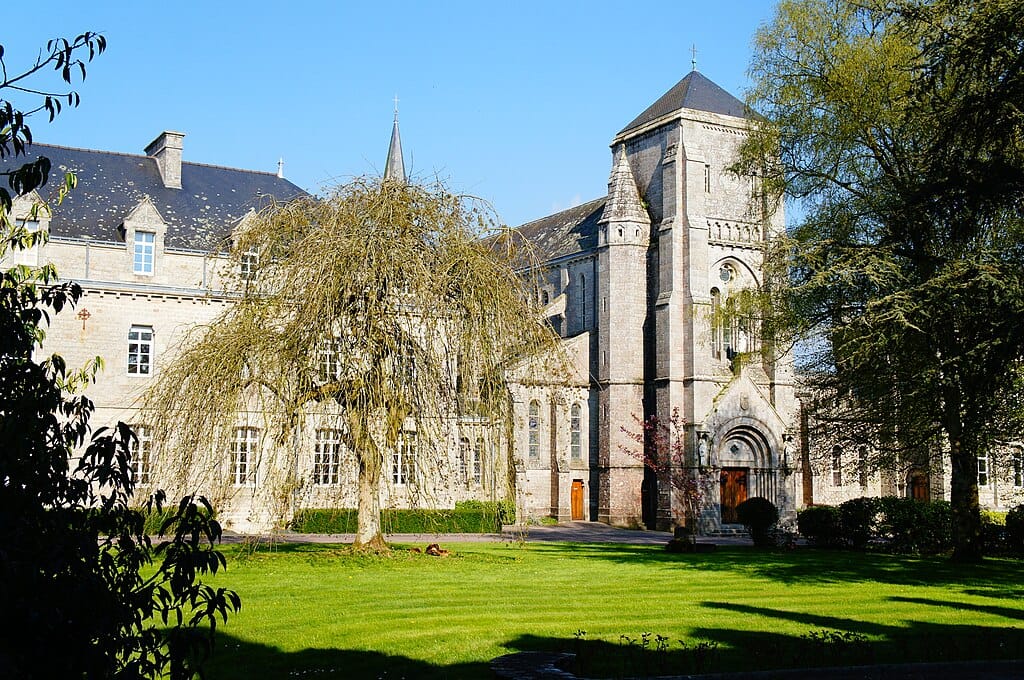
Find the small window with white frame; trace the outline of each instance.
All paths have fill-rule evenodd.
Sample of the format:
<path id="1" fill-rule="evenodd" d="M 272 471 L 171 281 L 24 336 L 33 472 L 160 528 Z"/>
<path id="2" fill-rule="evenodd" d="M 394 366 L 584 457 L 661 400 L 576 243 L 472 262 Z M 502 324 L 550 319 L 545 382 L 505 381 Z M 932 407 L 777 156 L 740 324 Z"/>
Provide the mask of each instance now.
<path id="1" fill-rule="evenodd" d="M 32 244 L 28 247 L 12 249 L 8 254 L 7 260 L 9 264 L 16 265 L 24 265 L 36 268 L 39 264 L 39 257 L 40 247 L 39 242 L 41 229 L 39 220 L 25 220 L 17 220 L 17 227 L 24 230 L 27 241 Z"/>
<path id="2" fill-rule="evenodd" d="M 415 480 L 416 464 L 416 437 L 415 432 L 403 431 L 400 436 L 392 455 L 392 484 L 400 486 L 413 484 Z"/>
<path id="3" fill-rule="evenodd" d="M 136 437 L 131 440 L 129 445 L 130 467 L 133 479 L 137 486 L 143 486 L 151 484 L 153 462 L 152 457 L 152 434 L 150 428 L 142 423 L 130 426 Z"/>
<path id="4" fill-rule="evenodd" d="M 835 486 L 842 486 L 842 448 L 838 445 L 833 447 L 831 457 L 832 484 Z"/>
<path id="5" fill-rule="evenodd" d="M 153 364 L 154 333 L 152 326 L 132 325 L 129 330 L 128 339 L 127 373 L 134 376 L 148 376 L 152 374 Z"/>
<path id="6" fill-rule="evenodd" d="M 136 230 L 134 233 L 133 256 L 133 273 L 144 275 L 152 275 L 154 272 L 155 244 L 156 236 L 155 232 Z"/>
<path id="7" fill-rule="evenodd" d="M 342 448 L 340 432 L 334 429 L 317 429 L 314 456 L 313 484 L 323 486 L 339 484 L 340 480 L 341 452 Z"/>
<path id="8" fill-rule="evenodd" d="M 582 460 L 581 421 L 581 416 L 582 410 L 580 404 L 573 404 L 570 411 L 570 448 L 571 460 L 578 462 Z"/>
<path id="9" fill-rule="evenodd" d="M 259 255 L 257 249 L 251 248 L 242 254 L 240 260 L 240 274 L 243 281 L 250 282 L 256 279 L 259 266 Z"/>
<path id="10" fill-rule="evenodd" d="M 230 471 L 232 483 L 236 486 L 254 486 L 256 482 L 256 460 L 258 453 L 259 441 L 259 430 L 254 427 L 243 426 L 235 428 L 230 451 Z"/>
<path id="11" fill-rule="evenodd" d="M 989 461 L 987 453 L 983 453 L 977 457 L 977 482 L 979 487 L 986 487 L 989 483 Z"/>

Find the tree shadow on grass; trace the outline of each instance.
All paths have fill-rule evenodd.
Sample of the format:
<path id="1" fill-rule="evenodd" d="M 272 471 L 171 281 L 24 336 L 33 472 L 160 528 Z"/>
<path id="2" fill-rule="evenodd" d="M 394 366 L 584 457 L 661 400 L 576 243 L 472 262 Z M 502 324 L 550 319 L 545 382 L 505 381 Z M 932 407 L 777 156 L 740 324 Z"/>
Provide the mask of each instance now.
<path id="1" fill-rule="evenodd" d="M 294 677 L 306 678 L 391 679 L 465 680 L 492 677 L 488 662 L 436 665 L 417 659 L 371 651 L 357 650 L 311 648 L 290 652 L 266 645 L 240 639 L 218 631 L 214 655 L 206 667 L 208 680 L 265 680 Z"/>
<path id="2" fill-rule="evenodd" d="M 719 547 L 715 552 L 703 554 L 683 553 L 670 553 L 662 547 L 615 544 L 532 544 L 528 550 L 556 555 L 563 558 L 587 560 L 603 560 L 633 565 L 640 564 L 674 566 L 706 572 L 727 571 L 794 584 L 816 584 L 870 582 L 899 585 L 954 585 L 997 590 L 1019 590 L 1020 562 L 1003 558 L 991 559 L 967 569 L 942 557 L 916 557 L 878 553 L 802 548 L 794 550 L 765 550 L 743 547 Z"/>
<path id="3" fill-rule="evenodd" d="M 1024 631 L 1015 627 L 990 627 L 911 621 L 896 625 L 866 622 L 826 615 L 811 615 L 767 608 L 708 602 L 703 606 L 736 611 L 738 628 L 699 627 L 684 641 L 659 637 L 657 630 L 647 633 L 626 630 L 619 640 L 589 640 L 584 636 L 560 638 L 523 635 L 508 643 L 509 647 L 525 651 L 569 652 L 577 655 L 571 671 L 581 676 L 594 678 L 641 677 L 675 674 L 690 674 L 798 668 L 821 668 L 899 663 L 1011 660 L 1024 658 Z M 807 626 L 805 633 L 794 635 L 762 630 L 744 630 L 740 628 L 744 614 L 796 622 Z"/>

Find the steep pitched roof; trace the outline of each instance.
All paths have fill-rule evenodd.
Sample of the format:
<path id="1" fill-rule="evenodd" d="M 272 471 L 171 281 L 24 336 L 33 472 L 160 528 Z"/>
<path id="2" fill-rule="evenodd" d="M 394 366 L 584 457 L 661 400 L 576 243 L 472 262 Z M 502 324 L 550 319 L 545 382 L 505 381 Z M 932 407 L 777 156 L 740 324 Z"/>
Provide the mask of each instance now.
<path id="1" fill-rule="evenodd" d="M 400 136 L 397 110 L 396 110 L 394 119 L 392 135 L 390 140 L 387 159 L 384 174 L 384 178 L 398 181 L 403 183 L 406 182 L 406 177 Z"/>
<path id="2" fill-rule="evenodd" d="M 619 132 L 620 135 L 682 108 L 690 109 L 744 118 L 750 118 L 749 110 L 744 103 L 695 70 L 687 75 L 642 113 Z"/>
<path id="3" fill-rule="evenodd" d="M 165 245 L 173 248 L 207 250 L 221 243 L 229 234 L 233 226 L 252 208 L 259 209 L 268 199 L 287 200 L 307 193 L 301 188 L 273 173 L 244 170 L 186 162 L 182 163 L 180 190 L 165 187 L 153 157 L 39 144 L 34 144 L 28 157 L 18 157 L 18 164 L 43 155 L 51 160 L 50 182 L 39 191 L 45 197 L 50 186 L 60 181 L 64 172 L 73 171 L 79 183 L 60 206 L 54 206 L 49 232 L 54 237 L 89 238 L 113 243 L 119 240 L 117 229 L 136 206 L 147 196 L 167 224 Z"/>
<path id="4" fill-rule="evenodd" d="M 603 213 L 607 199 L 603 197 L 537 220 L 525 224 L 517 228 L 517 233 L 535 248 L 537 258 L 542 262 L 595 249 L 597 245 L 597 227 Z"/>

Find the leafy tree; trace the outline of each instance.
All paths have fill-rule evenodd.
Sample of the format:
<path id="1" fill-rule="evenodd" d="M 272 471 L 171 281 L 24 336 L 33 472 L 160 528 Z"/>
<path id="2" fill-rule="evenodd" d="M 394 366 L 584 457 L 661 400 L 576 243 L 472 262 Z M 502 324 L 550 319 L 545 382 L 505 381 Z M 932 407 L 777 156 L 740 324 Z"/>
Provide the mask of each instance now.
<path id="1" fill-rule="evenodd" d="M 121 423 L 112 431 L 101 429 L 90 439 L 91 401 L 77 393 L 100 368 L 99 360 L 81 370 L 69 370 L 59 355 L 35 361 L 50 316 L 74 304 L 82 294 L 79 285 L 59 279 L 52 265 L 35 268 L 20 265 L 0 272 L 0 592 L 0 607 L 7 623 L 0 639 L 0 675 L 13 678 L 142 677 L 192 678 L 211 647 L 216 622 L 241 605 L 235 593 L 202 585 L 197 577 L 224 567 L 224 558 L 210 548 L 221 532 L 202 499 L 185 498 L 162 526 L 174 538 L 154 546 L 143 530 L 148 509 L 162 511 L 163 493 L 155 495 L 146 510 L 129 506 L 134 490 L 129 454 L 133 433 Z M 69 82 L 71 68 L 85 68 L 75 56 L 79 50 L 102 51 L 105 42 L 96 34 L 84 34 L 74 41 L 52 41 L 50 54 L 22 76 L 9 76 L 0 54 L 5 89 L 45 97 L 40 110 L 59 111 L 60 105 L 48 95 L 30 88 L 25 78 L 52 62 Z M 31 139 L 23 112 L 4 101 L 0 150 L 3 157 L 22 155 Z M 11 193 L 0 189 L 3 207 L 0 229 L 0 258 L 13 249 L 32 247 L 42 236 L 28 233 L 10 222 Z M 15 197 L 45 184 L 49 164 L 36 162 L 6 173 Z M 197 627 L 208 623 L 208 634 Z"/>
<path id="2" fill-rule="evenodd" d="M 184 488 L 210 488 L 223 482 L 227 493 L 252 480 L 223 477 L 222 459 L 240 422 L 259 428 L 258 476 L 266 494 L 253 502 L 263 508 L 280 500 L 279 518 L 309 482 L 297 466 L 300 448 L 315 428 L 326 428 L 344 443 L 344 460 L 358 472 L 358 545 L 383 549 L 380 497 L 385 480 L 398 481 L 405 493 L 427 495 L 451 472 L 446 457 L 462 426 L 507 446 L 513 407 L 506 382 L 510 370 L 526 380 L 556 342 L 511 258 L 522 254 L 506 232 L 484 239 L 493 222 L 489 211 L 477 202 L 439 188 L 391 180 L 357 179 L 322 199 L 308 198 L 270 207 L 249 217 L 236 232 L 232 252 L 239 276 L 240 298 L 211 324 L 197 329 L 179 357 L 162 372 L 146 399 L 160 458 L 176 467 L 159 472 Z M 328 483 L 336 479 L 327 467 L 315 467 L 313 475 Z"/>
<path id="3" fill-rule="evenodd" d="M 780 3 L 775 19 L 757 34 L 751 71 L 754 82 L 749 104 L 765 118 L 745 145 L 737 171 L 761 176 L 764 201 L 787 195 L 801 200 L 806 212 L 769 259 L 773 285 L 766 301 L 775 312 L 769 329 L 781 337 L 809 339 L 806 350 L 809 377 L 830 406 L 819 414 L 846 438 L 880 444 L 879 466 L 906 459 L 925 466 L 943 455 L 950 464 L 956 559 L 977 560 L 982 552 L 976 457 L 1021 434 L 1021 362 L 1024 349 L 1024 256 L 1021 213 L 1024 189 L 1024 4 L 1014 0 L 968 3 L 955 0 L 797 0 Z"/>

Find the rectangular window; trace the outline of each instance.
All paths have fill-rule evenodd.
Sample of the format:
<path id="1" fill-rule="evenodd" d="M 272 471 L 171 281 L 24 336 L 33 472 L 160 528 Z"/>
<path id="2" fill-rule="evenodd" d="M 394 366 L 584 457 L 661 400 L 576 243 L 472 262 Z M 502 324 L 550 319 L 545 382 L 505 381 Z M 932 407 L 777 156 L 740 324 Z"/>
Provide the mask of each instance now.
<path id="1" fill-rule="evenodd" d="M 234 437 L 231 443 L 230 460 L 232 483 L 237 486 L 254 486 L 256 482 L 256 459 L 258 452 L 258 429 L 253 427 L 237 427 L 234 431 Z"/>
<path id="2" fill-rule="evenodd" d="M 866 489 L 868 485 L 868 452 L 866 446 L 861 446 L 858 450 L 858 470 L 859 484 L 862 489 Z"/>
<path id="3" fill-rule="evenodd" d="M 8 261 L 13 265 L 26 265 L 32 267 L 38 266 L 39 262 L 39 253 L 40 247 L 38 243 L 40 224 L 38 220 L 17 220 L 17 226 L 26 230 L 29 240 L 36 240 L 34 245 L 30 247 L 18 249 L 12 249 L 9 253 Z"/>
<path id="4" fill-rule="evenodd" d="M 414 483 L 415 473 L 416 444 L 415 433 L 411 432 L 402 432 L 392 456 L 392 483 L 396 485 L 405 485 Z"/>
<path id="5" fill-rule="evenodd" d="M 138 424 L 131 427 L 137 439 L 131 441 L 129 448 L 131 470 L 136 485 L 147 485 L 151 483 L 152 467 L 152 437 L 149 426 Z"/>
<path id="6" fill-rule="evenodd" d="M 831 463 L 832 479 L 833 486 L 842 486 L 842 481 L 841 467 L 842 463 L 842 449 L 838 446 L 834 446 L 832 453 Z"/>
<path id="7" fill-rule="evenodd" d="M 323 341 L 320 345 L 318 351 L 318 375 L 321 382 L 326 383 L 338 380 L 340 376 L 341 358 L 340 360 L 341 343 L 337 338 Z"/>
<path id="8" fill-rule="evenodd" d="M 482 439 L 478 439 L 475 447 L 473 451 L 473 466 L 472 464 L 473 483 L 478 486 L 482 485 L 483 477 L 483 457 L 484 443 Z"/>
<path id="9" fill-rule="evenodd" d="M 528 456 L 531 461 L 535 461 L 539 460 L 540 454 L 540 434 L 539 430 L 540 408 L 539 402 L 534 401 L 530 403 L 528 421 Z"/>
<path id="10" fill-rule="evenodd" d="M 259 262 L 259 257 L 256 250 L 251 249 L 242 254 L 240 262 L 240 273 L 242 280 L 247 282 L 252 281 L 256 278 Z"/>
<path id="11" fill-rule="evenodd" d="M 988 457 L 987 454 L 982 454 L 977 457 L 977 463 L 978 485 L 980 487 L 984 487 L 988 486 L 989 480 Z"/>
<path id="12" fill-rule="evenodd" d="M 318 429 L 316 435 L 314 458 L 313 483 L 317 485 L 337 485 L 340 480 L 341 448 L 340 434 L 338 430 L 328 429 Z"/>
<path id="13" fill-rule="evenodd" d="M 152 275 L 154 271 L 155 232 L 136 231 L 134 238 L 133 265 L 133 272 L 137 274 Z"/>
<path id="14" fill-rule="evenodd" d="M 1020 487 L 1024 486 L 1024 455 L 1020 449 L 1015 449 L 1012 455 L 1013 479 L 1013 485 L 1016 487 Z"/>
<path id="15" fill-rule="evenodd" d="M 153 361 L 153 330 L 151 326 L 136 326 L 132 325 L 128 335 L 128 352 L 127 371 L 129 375 L 147 376 L 152 373 Z"/>
<path id="16" fill-rule="evenodd" d="M 464 481 L 468 484 L 470 480 L 468 476 L 470 443 L 467 438 L 461 438 L 459 444 L 459 479 Z"/>
<path id="17" fill-rule="evenodd" d="M 709 164 L 705 164 L 704 169 L 704 186 L 706 194 L 711 192 L 711 167 Z"/>

